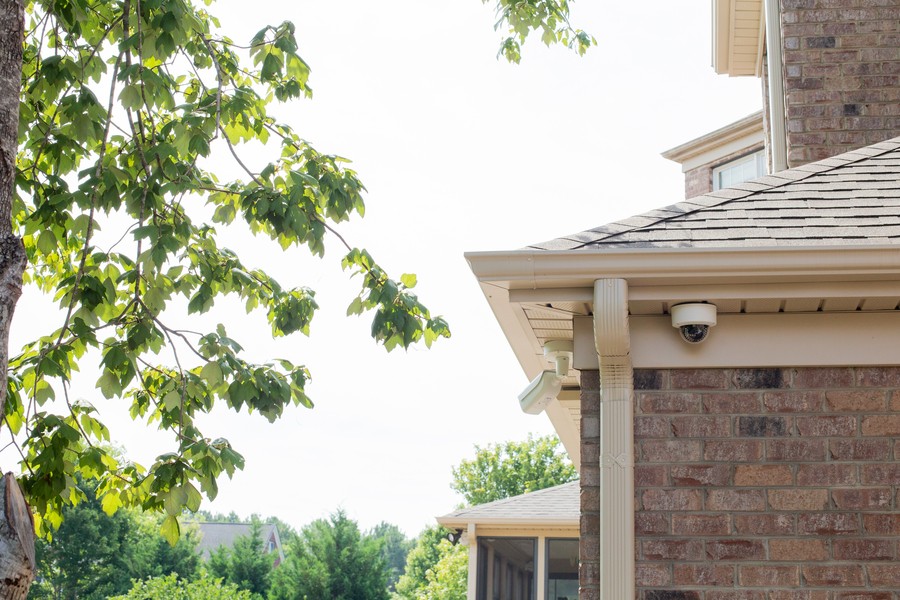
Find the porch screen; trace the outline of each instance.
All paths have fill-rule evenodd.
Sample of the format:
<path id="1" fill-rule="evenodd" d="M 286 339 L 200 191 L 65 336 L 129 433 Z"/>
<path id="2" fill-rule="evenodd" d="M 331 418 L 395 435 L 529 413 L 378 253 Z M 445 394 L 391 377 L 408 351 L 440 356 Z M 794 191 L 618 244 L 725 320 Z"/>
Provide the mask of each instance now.
<path id="1" fill-rule="evenodd" d="M 478 551 L 477 600 L 535 600 L 535 570 L 536 538 L 479 538 Z"/>
<path id="2" fill-rule="evenodd" d="M 578 600 L 578 573 L 579 541 L 575 539 L 548 539 L 547 544 L 547 600 Z"/>

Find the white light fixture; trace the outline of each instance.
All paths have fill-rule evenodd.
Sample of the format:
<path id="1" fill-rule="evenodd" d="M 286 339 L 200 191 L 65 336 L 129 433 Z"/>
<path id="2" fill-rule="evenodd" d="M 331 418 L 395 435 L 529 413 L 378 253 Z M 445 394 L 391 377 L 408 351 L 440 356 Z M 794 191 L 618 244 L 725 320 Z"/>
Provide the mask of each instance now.
<path id="1" fill-rule="evenodd" d="M 562 380 L 568 373 L 571 364 L 573 353 L 573 342 L 569 340 L 555 340 L 546 342 L 543 349 L 545 358 L 550 362 L 554 363 L 556 369 L 543 371 L 534 379 L 518 397 L 522 410 L 529 414 L 540 414 L 560 393 L 562 386 Z"/>

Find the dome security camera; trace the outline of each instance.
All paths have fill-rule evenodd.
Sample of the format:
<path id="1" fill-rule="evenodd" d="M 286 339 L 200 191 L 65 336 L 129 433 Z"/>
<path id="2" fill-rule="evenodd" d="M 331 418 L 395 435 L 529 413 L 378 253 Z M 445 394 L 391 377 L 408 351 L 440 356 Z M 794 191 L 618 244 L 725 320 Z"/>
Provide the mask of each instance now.
<path id="1" fill-rule="evenodd" d="M 717 307 L 713 304 L 699 302 L 679 304 L 671 307 L 672 326 L 679 329 L 682 339 L 688 343 L 695 344 L 703 342 L 708 336 L 710 327 L 715 326 L 717 322 Z"/>

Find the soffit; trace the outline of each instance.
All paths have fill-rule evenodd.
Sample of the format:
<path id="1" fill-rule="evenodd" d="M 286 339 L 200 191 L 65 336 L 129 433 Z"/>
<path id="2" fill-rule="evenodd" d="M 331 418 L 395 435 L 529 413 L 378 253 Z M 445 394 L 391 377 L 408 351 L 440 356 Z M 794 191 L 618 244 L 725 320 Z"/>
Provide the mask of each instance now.
<path id="1" fill-rule="evenodd" d="M 715 71 L 719 74 L 726 74 L 732 76 L 761 76 L 764 38 L 765 33 L 763 0 L 713 0 L 713 37 L 712 60 Z"/>

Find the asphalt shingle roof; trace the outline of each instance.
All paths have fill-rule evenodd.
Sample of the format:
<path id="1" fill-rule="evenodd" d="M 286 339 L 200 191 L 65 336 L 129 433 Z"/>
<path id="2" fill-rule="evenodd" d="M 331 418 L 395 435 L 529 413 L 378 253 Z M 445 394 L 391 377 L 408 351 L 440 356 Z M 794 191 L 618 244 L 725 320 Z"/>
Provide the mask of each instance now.
<path id="1" fill-rule="evenodd" d="M 202 522 L 198 524 L 199 534 L 198 549 L 207 560 L 212 552 L 223 546 L 230 549 L 238 537 L 250 536 L 252 532 L 252 525 L 241 523 Z M 272 537 L 275 524 L 260 524 L 260 537 L 264 544 Z"/>
<path id="2" fill-rule="evenodd" d="M 458 519 L 476 523 L 485 520 L 494 522 L 505 520 L 517 522 L 526 521 L 571 521 L 577 524 L 580 514 L 580 489 L 578 480 L 569 483 L 509 498 L 458 510 L 446 515 L 441 519 Z"/>
<path id="3" fill-rule="evenodd" d="M 597 250 L 605 248 L 664 248 L 818 246 L 845 244 L 883 244 L 900 243 L 900 137 L 737 185 L 626 219 L 528 247 L 539 250 Z"/>

